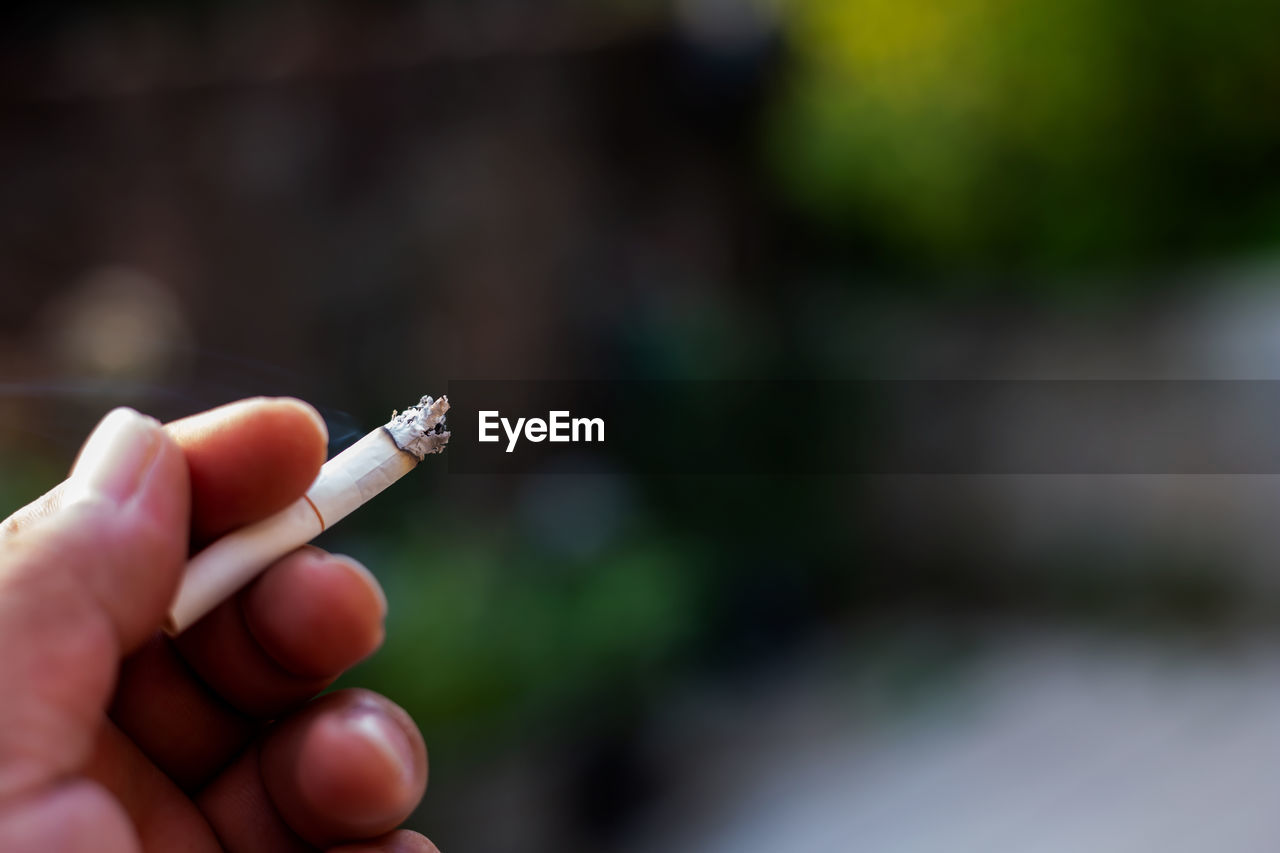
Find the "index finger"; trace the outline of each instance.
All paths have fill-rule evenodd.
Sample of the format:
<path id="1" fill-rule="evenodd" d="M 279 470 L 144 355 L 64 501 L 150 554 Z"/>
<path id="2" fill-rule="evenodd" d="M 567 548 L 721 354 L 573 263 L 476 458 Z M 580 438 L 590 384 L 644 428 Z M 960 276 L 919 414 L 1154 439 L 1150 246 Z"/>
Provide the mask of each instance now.
<path id="1" fill-rule="evenodd" d="M 327 455 L 327 430 L 321 416 L 309 405 L 294 398 L 255 398 L 235 402 L 169 423 L 164 428 L 183 451 L 191 478 L 191 546 L 194 551 L 226 532 L 265 517 L 285 507 L 302 495 L 314 480 Z M 0 535 L 12 534 L 43 517 L 54 514 L 61 505 L 66 483 L 62 483 L 0 523 Z"/>
<path id="2" fill-rule="evenodd" d="M 315 479 L 327 456 L 327 432 L 323 419 L 311 406 L 294 398 L 257 398 L 236 402 L 173 422 L 164 427 L 184 451 L 190 474 L 192 501 L 191 535 L 193 549 L 229 531 L 283 509 L 302 495 Z"/>

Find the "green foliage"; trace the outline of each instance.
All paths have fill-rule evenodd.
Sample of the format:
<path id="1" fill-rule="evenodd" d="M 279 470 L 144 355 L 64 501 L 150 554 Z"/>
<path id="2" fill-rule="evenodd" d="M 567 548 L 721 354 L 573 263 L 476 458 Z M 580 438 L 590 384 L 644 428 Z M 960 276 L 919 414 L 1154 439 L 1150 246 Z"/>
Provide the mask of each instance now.
<path id="1" fill-rule="evenodd" d="M 351 680 L 387 692 L 446 739 L 514 732 L 521 722 L 587 703 L 607 709 L 613 697 L 622 702 L 664 674 L 664 666 L 692 635 L 696 614 L 697 579 L 686 553 L 660 537 L 636 537 L 577 565 L 553 559 L 526 543 L 506 543 L 479 530 L 454 530 L 443 536 L 407 535 L 378 562 L 391 603 L 387 646 Z"/>
<path id="2" fill-rule="evenodd" d="M 5 518 L 54 486 L 61 478 L 61 474 L 50 461 L 34 454 L 20 454 L 15 452 L 0 454 L 0 495 L 0 520 Z"/>
<path id="3" fill-rule="evenodd" d="M 898 258 L 933 263 L 1072 265 L 1080 262 L 1141 260 L 1174 250 L 1269 239 L 1275 232 L 1280 170 L 1266 155 L 1280 140 L 1280 114 L 1272 107 L 1280 86 L 1280 55 L 1271 46 L 1280 11 L 1245 0 L 1210 5 L 1189 0 L 1157 4 L 1080 0 L 801 0 L 789 6 L 787 37 L 794 58 L 768 129 L 768 150 L 778 173 L 797 202 L 841 231 L 860 233 Z"/>

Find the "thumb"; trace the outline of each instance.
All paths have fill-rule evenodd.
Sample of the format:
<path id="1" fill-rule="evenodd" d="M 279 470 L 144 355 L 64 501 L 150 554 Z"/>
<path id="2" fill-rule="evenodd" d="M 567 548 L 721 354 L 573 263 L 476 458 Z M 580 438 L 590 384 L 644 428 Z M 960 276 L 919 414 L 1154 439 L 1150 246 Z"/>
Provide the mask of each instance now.
<path id="1" fill-rule="evenodd" d="M 0 806 L 29 796 L 84 766 L 112 691 L 120 657 L 141 644 L 159 626 L 187 554 L 190 492 L 184 454 L 155 421 L 128 409 L 117 409 L 104 418 L 83 448 L 53 512 L 35 516 L 0 539 L 0 691 Z"/>

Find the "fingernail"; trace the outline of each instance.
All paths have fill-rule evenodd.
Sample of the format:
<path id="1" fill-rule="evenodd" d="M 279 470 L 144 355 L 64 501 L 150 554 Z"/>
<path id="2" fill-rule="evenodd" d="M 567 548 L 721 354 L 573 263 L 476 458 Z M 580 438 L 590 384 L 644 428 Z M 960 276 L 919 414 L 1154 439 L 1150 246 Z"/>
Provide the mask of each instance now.
<path id="1" fill-rule="evenodd" d="M 346 724 L 356 732 L 381 754 L 396 768 L 405 785 L 412 784 L 415 770 L 415 763 L 413 746 L 400 726 L 381 712 L 362 709 L 354 713 L 346 720 Z"/>
<path id="2" fill-rule="evenodd" d="M 274 398 L 278 401 L 295 405 L 304 411 L 315 423 L 319 431 L 325 438 L 326 444 L 329 439 L 329 432 L 327 424 L 322 415 L 310 404 L 297 398 L 291 397 Z"/>
<path id="3" fill-rule="evenodd" d="M 103 418 L 84 445 L 72 469 L 69 485 L 70 498 L 106 498 L 115 502 L 124 502 L 139 489 L 159 451 L 161 439 L 158 422 L 127 408 L 117 408 Z"/>
<path id="4" fill-rule="evenodd" d="M 343 554 L 333 554 L 332 556 L 341 562 L 363 578 L 377 598 L 381 608 L 381 620 L 385 620 L 388 612 L 388 601 L 385 593 L 375 575 L 364 565 L 354 558 Z"/>

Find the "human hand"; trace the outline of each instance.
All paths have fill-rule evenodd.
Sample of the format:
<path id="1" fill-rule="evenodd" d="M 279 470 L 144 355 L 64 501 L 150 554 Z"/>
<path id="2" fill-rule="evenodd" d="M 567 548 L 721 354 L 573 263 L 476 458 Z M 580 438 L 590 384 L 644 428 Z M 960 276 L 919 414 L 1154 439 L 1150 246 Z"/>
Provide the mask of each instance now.
<path id="1" fill-rule="evenodd" d="M 0 849 L 9 853 L 129 853 L 161 851 L 424 853 L 437 849 L 417 833 L 392 831 L 417 804 L 427 784 L 426 747 L 407 713 L 369 691 L 348 690 L 312 699 L 341 672 L 374 651 L 381 644 L 386 602 L 374 578 L 354 561 L 307 547 L 279 560 L 248 587 L 175 640 L 158 632 L 191 547 L 277 511 L 304 493 L 325 460 L 326 431 L 317 413 L 299 401 L 258 399 L 234 404 L 164 426 L 128 410 L 115 410 L 96 427 L 66 482 L 0 525 Z"/>

